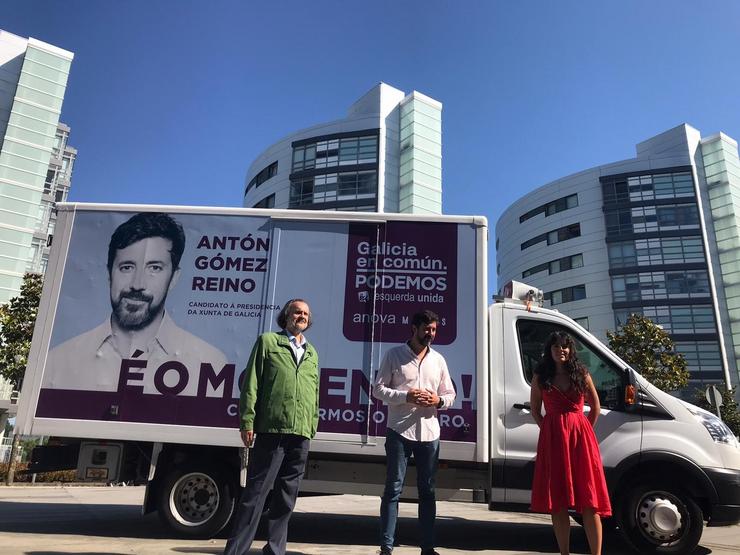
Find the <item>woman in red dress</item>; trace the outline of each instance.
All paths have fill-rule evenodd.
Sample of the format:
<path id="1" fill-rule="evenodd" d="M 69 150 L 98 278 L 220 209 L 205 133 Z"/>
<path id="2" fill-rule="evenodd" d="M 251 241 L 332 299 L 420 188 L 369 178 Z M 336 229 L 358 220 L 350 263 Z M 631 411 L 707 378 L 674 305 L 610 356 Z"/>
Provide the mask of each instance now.
<path id="1" fill-rule="evenodd" d="M 556 539 L 562 555 L 569 554 L 570 518 L 567 510 L 571 509 L 581 514 L 592 555 L 600 555 L 602 539 L 601 516 L 611 516 L 611 510 L 598 443 L 592 429 L 600 413 L 600 401 L 590 374 L 577 357 L 573 339 L 567 333 L 555 332 L 548 337 L 544 347 L 542 359 L 534 370 L 530 400 L 532 416 L 540 428 L 531 501 L 531 511 L 551 514 Z M 590 409 L 587 417 L 583 412 L 584 400 L 588 402 Z M 543 401 L 546 414 L 542 415 Z"/>

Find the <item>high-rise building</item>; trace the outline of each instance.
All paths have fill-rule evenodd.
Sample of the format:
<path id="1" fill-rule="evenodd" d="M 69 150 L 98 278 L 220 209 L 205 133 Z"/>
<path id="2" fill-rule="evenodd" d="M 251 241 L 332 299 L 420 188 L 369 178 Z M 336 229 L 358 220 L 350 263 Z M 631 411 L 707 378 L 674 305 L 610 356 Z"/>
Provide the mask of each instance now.
<path id="1" fill-rule="evenodd" d="M 65 50 L 32 38 L 27 39 L 0 30 L 0 304 L 19 294 L 23 276 L 33 259 L 34 237 L 44 216 L 44 204 L 45 183 L 57 140 L 57 133 L 60 115 L 73 54 Z"/>
<path id="2" fill-rule="evenodd" d="M 297 132 L 268 147 L 252 164 L 247 174 L 244 195 L 244 207 L 369 211 L 438 214 L 442 213 L 441 182 L 441 103 L 415 91 L 408 94 L 381 82 L 352 105 L 345 119 L 317 125 Z"/>
<path id="3" fill-rule="evenodd" d="M 59 123 L 49 164 L 39 211 L 38 227 L 33 234 L 31 254 L 26 268 L 26 272 L 45 273 L 48 262 L 49 252 L 52 243 L 57 216 L 55 206 L 57 202 L 66 202 L 71 184 L 71 178 L 78 150 L 68 145 L 70 127 L 63 123 Z"/>
<path id="4" fill-rule="evenodd" d="M 562 178 L 536 189 L 512 204 L 497 221 L 496 231 L 498 287 L 510 280 L 523 281 L 544 290 L 548 303 L 576 319 L 602 340 L 634 313 L 646 315 L 669 332 L 677 348 L 687 359 L 693 387 L 722 381 L 737 386 L 740 361 L 740 165 L 737 142 L 723 133 L 704 137 L 693 127 L 682 125 L 637 144 L 637 157 L 593 168 Z"/>

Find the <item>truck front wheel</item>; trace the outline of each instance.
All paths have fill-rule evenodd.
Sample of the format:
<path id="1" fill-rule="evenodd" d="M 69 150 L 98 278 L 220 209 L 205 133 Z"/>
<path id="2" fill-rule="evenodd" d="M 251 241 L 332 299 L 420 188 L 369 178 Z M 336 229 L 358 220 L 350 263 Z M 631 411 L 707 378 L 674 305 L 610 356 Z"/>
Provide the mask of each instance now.
<path id="1" fill-rule="evenodd" d="M 209 538 L 214 536 L 228 524 L 234 510 L 236 486 L 229 477 L 227 470 L 217 465 L 186 465 L 171 469 L 161 485 L 157 502 L 159 515 L 164 524 L 180 536 L 194 538 Z"/>
<path id="2" fill-rule="evenodd" d="M 623 495 L 619 502 L 618 511 L 620 528 L 628 541 L 639 553 L 676 554 L 692 553 L 698 544 L 703 530 L 703 518 L 702 511 L 690 495 L 675 486 L 658 483 L 646 482 L 639 483 Z"/>

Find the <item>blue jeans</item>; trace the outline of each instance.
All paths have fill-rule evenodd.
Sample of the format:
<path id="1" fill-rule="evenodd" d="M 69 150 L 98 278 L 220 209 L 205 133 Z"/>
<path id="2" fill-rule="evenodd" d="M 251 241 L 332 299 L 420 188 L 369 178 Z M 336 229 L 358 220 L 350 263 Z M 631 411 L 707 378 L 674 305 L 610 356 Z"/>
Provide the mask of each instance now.
<path id="1" fill-rule="evenodd" d="M 421 539 L 420 546 L 422 550 L 436 547 L 434 527 L 436 515 L 435 486 L 435 479 L 439 455 L 439 439 L 426 442 L 408 440 L 392 430 L 388 428 L 385 444 L 387 459 L 387 470 L 385 487 L 381 502 L 380 516 L 381 524 L 381 547 L 393 548 L 398 512 L 398 503 L 404 483 L 409 458 L 413 454 L 417 470 L 418 512 L 419 531 Z"/>

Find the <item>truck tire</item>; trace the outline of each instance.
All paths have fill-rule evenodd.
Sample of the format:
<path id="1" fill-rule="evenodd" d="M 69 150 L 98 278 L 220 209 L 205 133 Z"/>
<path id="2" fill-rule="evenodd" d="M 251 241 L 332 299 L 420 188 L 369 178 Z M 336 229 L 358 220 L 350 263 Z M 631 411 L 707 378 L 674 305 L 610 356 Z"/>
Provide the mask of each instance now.
<path id="1" fill-rule="evenodd" d="M 229 523 L 235 507 L 236 483 L 230 478 L 227 470 L 219 465 L 204 464 L 192 464 L 175 467 L 168 472 L 159 489 L 157 504 L 159 515 L 164 524 L 179 536 L 190 538 L 211 538 L 220 532 Z"/>
<path id="2" fill-rule="evenodd" d="M 615 513 L 619 520 L 619 526 L 626 539 L 638 553 L 673 554 L 684 554 L 693 553 L 700 540 L 703 529 L 703 515 L 701 509 L 688 493 L 676 486 L 658 482 L 650 482 L 644 481 L 629 489 L 618 501 Z"/>

